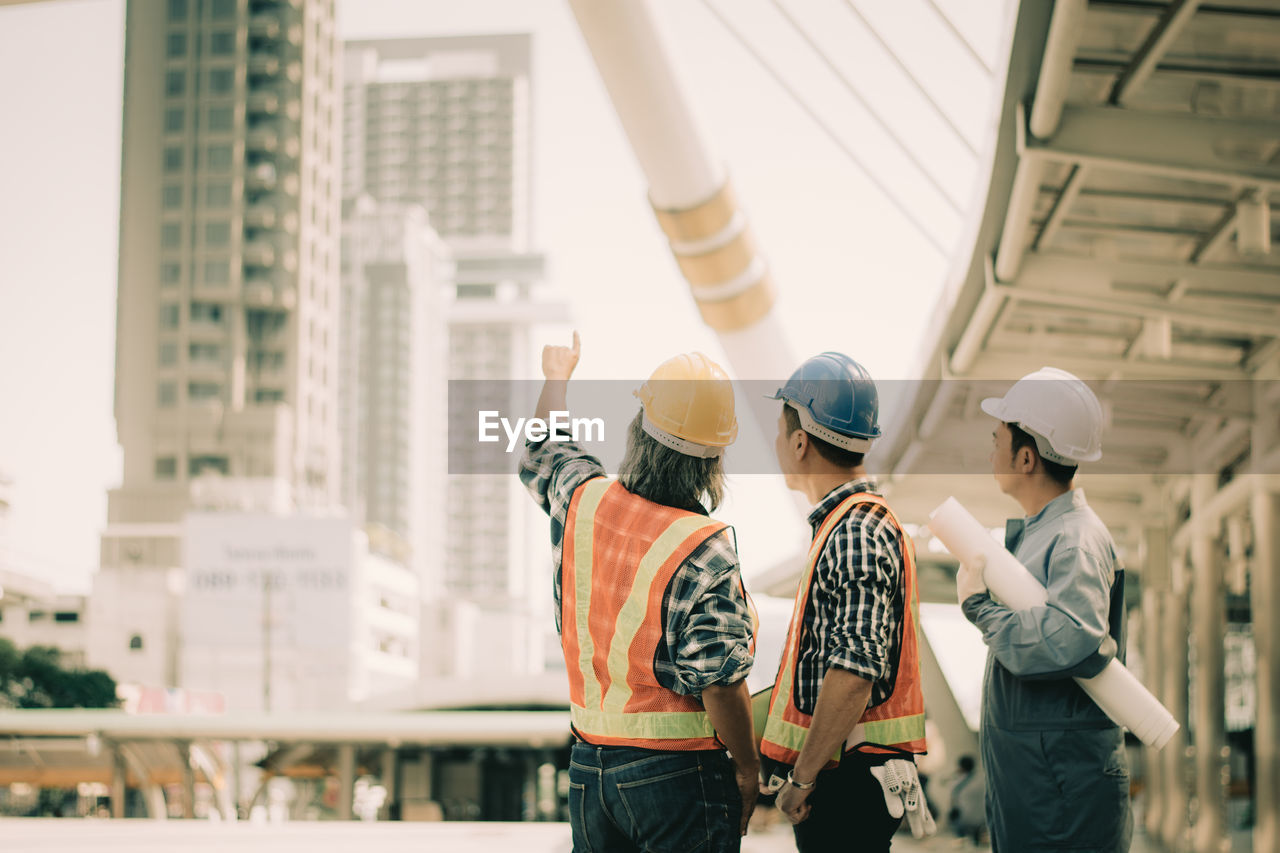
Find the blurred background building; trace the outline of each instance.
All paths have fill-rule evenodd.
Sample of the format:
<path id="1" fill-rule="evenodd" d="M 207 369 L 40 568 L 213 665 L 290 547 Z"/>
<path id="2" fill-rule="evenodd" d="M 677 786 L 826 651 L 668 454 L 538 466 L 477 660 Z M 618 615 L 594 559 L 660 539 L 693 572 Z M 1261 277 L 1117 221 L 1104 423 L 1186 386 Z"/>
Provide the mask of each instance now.
<path id="1" fill-rule="evenodd" d="M 505 35 L 347 42 L 345 64 L 343 193 L 349 199 L 364 195 L 384 206 L 419 205 L 456 260 L 453 279 L 436 284 L 446 291 L 447 325 L 437 340 L 448 343 L 433 368 L 455 382 L 447 408 L 463 419 L 446 426 L 455 430 L 474 431 L 468 411 L 508 408 L 510 378 L 531 375 L 529 330 L 537 323 L 566 318 L 568 310 L 539 288 L 545 259 L 529 250 L 532 237 L 531 83 L 530 38 L 526 33 Z M 424 675 L 465 677 L 540 671 L 550 619 L 545 602 L 527 594 L 533 574 L 546 572 L 529 538 L 528 503 L 509 476 L 453 475 L 426 486 L 444 549 L 424 562 L 424 626 L 430 626 L 432 657 L 423 661 Z M 469 459 L 451 456 L 453 470 L 467 470 Z M 445 436 L 444 428 L 431 433 L 423 422 L 419 434 Z M 370 227 L 352 221 L 344 227 L 350 229 Z"/>
<path id="2" fill-rule="evenodd" d="M 544 259 L 533 250 L 531 37 L 520 35 L 348 42 L 339 61 L 332 0 L 130 0 L 127 22 L 115 407 L 125 475 L 111 495 L 100 566 L 88 601 L 30 579 L 22 552 L 1 566 L 0 632 L 20 644 L 51 644 L 124 680 L 125 709 L 242 711 L 221 717 L 142 720 L 112 712 L 3 712 L 0 785 L 110 784 L 113 813 L 199 814 L 198 788 L 250 808 L 272 794 L 241 789 L 234 754 L 199 765 L 203 746 L 275 742 L 259 769 L 298 781 L 297 816 L 353 816 L 357 787 L 376 775 L 387 796 L 378 816 L 521 819 L 563 816 L 568 735 L 561 676 L 536 678 L 553 643 L 542 525 L 512 477 L 451 476 L 442 432 L 475 429 L 468 412 L 504 406 L 506 380 L 534 376 L 530 327 L 567 317 L 543 286 Z M 1277 283 L 1277 12 L 1268 0 L 1223 5 L 1105 0 L 989 4 L 990 49 L 970 43 L 973 20 L 932 3 L 871 4 L 733 3 L 682 4 L 672 44 L 719 96 L 703 100 L 748 195 L 794 313 L 778 305 L 714 147 L 698 138 L 694 111 L 655 48 L 647 75 L 609 49 L 649 35 L 632 26 L 611 42 L 588 20 L 541 79 L 560 157 L 599 158 L 553 169 L 561 239 L 579 274 L 574 306 L 602 330 L 622 316 L 663 334 L 634 349 L 613 341 L 605 371 L 620 377 L 662 346 L 718 345 L 738 376 L 787 375 L 791 343 L 849 348 L 850 318 L 874 311 L 893 322 L 858 327 L 856 345 L 877 358 L 898 338 L 916 349 L 906 392 L 885 395 L 885 436 L 870 458 L 901 517 L 920 523 L 948 492 L 994 529 L 1013 509 L 988 480 L 987 420 L 976 403 L 1042 362 L 1070 368 L 1094 384 L 1112 415 L 1105 461 L 1083 479 L 1125 556 L 1134 622 L 1129 664 L 1185 726 L 1160 753 L 1131 744 L 1134 793 L 1147 842 L 1170 850 L 1277 849 L 1280 651 L 1271 616 L 1280 608 Z M 922 646 L 934 773 L 975 748 L 981 642 L 953 602 L 954 559 L 914 524 L 921 557 Z M 644 266 L 661 242 L 637 181 L 668 224 L 714 197 L 729 211 L 719 233 L 692 242 L 668 231 L 677 266 Z M 803 552 L 747 574 L 750 588 L 791 596 Z M 741 525 L 744 554 L 770 539 L 788 541 L 785 511 Z M 409 4 L 378 20 L 362 0 L 363 32 L 408 30 Z M 44 256 L 25 299 L 63 284 Z M 707 155 L 670 171 L 678 139 Z M 763 609 L 765 624 L 784 626 L 787 601 Z M 605 291 L 595 278 L 634 248 Z M 10 486 L 0 478 L 0 550 Z M 550 15 L 538 38 L 573 26 Z M 443 30 L 463 4 L 437 6 Z M 933 246 L 939 266 L 914 265 Z M 608 191 L 571 194 L 593 180 Z"/>
<path id="3" fill-rule="evenodd" d="M 118 435 L 123 452 L 123 480 L 109 495 L 108 520 L 90 606 L 93 661 L 125 681 L 171 686 L 196 677 L 192 661 L 183 662 L 183 517 L 192 507 L 277 513 L 337 512 L 340 482 L 338 428 L 339 192 L 339 62 L 333 3 L 169 0 L 161 4 L 131 3 L 127 6 L 115 406 Z"/>
<path id="4" fill-rule="evenodd" d="M 415 203 L 379 202 L 364 194 L 344 201 L 343 213 L 339 412 L 342 447 L 342 503 L 366 523 L 374 548 L 412 566 L 428 595 L 439 590 L 444 566 L 446 446 L 438 437 L 445 433 L 447 318 L 448 297 L 454 276 L 450 251 L 430 226 L 424 209 Z"/>

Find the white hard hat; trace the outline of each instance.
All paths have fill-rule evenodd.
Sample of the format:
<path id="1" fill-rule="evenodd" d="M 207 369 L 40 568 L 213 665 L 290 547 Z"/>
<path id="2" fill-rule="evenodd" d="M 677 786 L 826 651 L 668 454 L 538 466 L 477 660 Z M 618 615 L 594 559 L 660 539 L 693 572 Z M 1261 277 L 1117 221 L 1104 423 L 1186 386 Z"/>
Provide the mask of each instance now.
<path id="1" fill-rule="evenodd" d="M 1104 425 L 1104 411 L 1095 394 L 1081 379 L 1066 371 L 1050 367 L 1044 367 L 1018 380 L 1002 398 L 986 398 L 980 405 L 984 412 L 1006 423 L 1014 423 L 1034 437 L 1040 456 L 1059 464 L 1074 466 L 1084 462 L 1093 462 L 1101 458 L 1101 438 Z"/>

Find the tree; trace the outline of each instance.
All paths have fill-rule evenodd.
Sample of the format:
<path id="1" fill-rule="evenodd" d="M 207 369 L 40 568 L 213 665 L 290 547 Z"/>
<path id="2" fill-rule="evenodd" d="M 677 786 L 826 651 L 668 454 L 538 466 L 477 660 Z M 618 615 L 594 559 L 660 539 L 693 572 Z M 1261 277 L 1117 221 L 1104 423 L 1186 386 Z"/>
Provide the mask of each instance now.
<path id="1" fill-rule="evenodd" d="M 64 666 L 61 652 L 56 648 L 44 646 L 33 646 L 21 653 L 10 640 L 0 637 L 0 707 L 28 709 L 37 708 L 108 708 L 117 706 L 116 683 L 106 672 L 99 670 L 80 670 Z"/>

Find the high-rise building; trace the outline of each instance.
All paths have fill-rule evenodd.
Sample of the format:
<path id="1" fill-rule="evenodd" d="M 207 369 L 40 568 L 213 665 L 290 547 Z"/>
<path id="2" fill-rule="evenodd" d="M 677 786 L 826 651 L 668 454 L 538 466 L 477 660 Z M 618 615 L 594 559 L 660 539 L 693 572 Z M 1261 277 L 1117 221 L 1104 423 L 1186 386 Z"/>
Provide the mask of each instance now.
<path id="1" fill-rule="evenodd" d="M 424 206 L 433 227 L 460 255 L 472 250 L 527 251 L 530 235 L 530 67 L 531 37 L 523 34 L 347 42 L 345 63 L 343 196 L 366 193 L 381 201 L 415 202 Z"/>
<path id="2" fill-rule="evenodd" d="M 372 548 L 408 563 L 418 571 L 427 593 L 438 592 L 444 558 L 446 457 L 445 433 L 447 396 L 444 365 L 447 357 L 449 287 L 453 281 L 453 263 L 447 246 L 429 226 L 422 206 L 397 202 L 379 203 L 365 194 L 343 202 L 339 420 L 342 449 L 341 501 L 367 526 Z"/>
<path id="3" fill-rule="evenodd" d="M 288 507 L 332 506 L 338 498 L 337 383 L 338 234 L 340 209 L 338 61 L 333 0 L 129 0 L 126 21 L 115 415 L 123 457 L 123 481 L 111 492 L 90 621 L 99 643 L 129 643 L 137 665 L 113 674 L 122 680 L 175 684 L 178 656 L 171 643 L 180 592 L 180 522 L 191 504 L 191 486 L 203 473 L 253 484 L 240 502 Z"/>
<path id="4" fill-rule="evenodd" d="M 565 307 L 539 290 L 544 258 L 529 251 L 531 233 L 530 36 L 522 34 L 347 42 L 345 60 L 343 185 L 345 195 L 367 194 L 379 201 L 422 204 L 434 229 L 447 241 L 455 257 L 445 375 L 451 380 L 472 380 L 455 388 L 450 400 L 451 416 L 464 418 L 453 428 L 474 429 L 473 414 L 487 397 L 505 398 L 505 383 L 529 376 L 530 328 L 537 323 L 565 319 Z M 471 600 L 487 608 L 519 606 L 527 598 L 531 548 L 524 534 L 526 506 L 511 476 L 454 475 L 448 479 L 446 553 L 443 586 L 453 600 Z M 450 459 L 453 471 L 466 470 L 466 460 Z"/>

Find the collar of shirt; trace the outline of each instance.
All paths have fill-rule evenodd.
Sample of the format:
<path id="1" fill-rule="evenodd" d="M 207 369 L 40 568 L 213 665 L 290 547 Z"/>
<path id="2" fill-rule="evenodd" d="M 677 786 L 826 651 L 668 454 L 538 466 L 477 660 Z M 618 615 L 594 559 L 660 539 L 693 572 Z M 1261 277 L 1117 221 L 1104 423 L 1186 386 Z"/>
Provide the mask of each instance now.
<path id="1" fill-rule="evenodd" d="M 1070 510 L 1086 507 L 1087 503 L 1082 489 L 1077 488 L 1069 491 L 1052 500 L 1033 516 L 1019 519 L 1010 519 L 1006 521 L 1005 541 L 1007 550 L 1013 551 L 1026 533 L 1035 528 L 1059 518 Z"/>
<path id="2" fill-rule="evenodd" d="M 844 499 L 853 494 L 863 492 L 879 495 L 880 494 L 871 478 L 863 477 L 845 483 L 829 492 L 814 508 L 808 516 L 808 520 L 815 534 L 825 519 Z"/>

